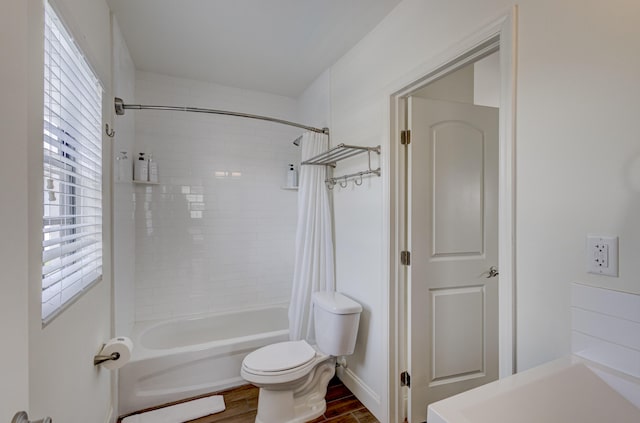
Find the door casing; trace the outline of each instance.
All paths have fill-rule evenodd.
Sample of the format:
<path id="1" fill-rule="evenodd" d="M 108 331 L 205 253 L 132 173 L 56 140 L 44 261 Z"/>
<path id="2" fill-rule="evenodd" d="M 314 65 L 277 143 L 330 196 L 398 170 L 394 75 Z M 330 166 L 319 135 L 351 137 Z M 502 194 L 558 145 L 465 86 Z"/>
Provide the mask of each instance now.
<path id="1" fill-rule="evenodd" d="M 407 245 L 406 150 L 401 143 L 401 131 L 406 128 L 405 98 L 418 89 L 462 67 L 496 51 L 500 53 L 500 75 L 501 83 L 499 122 L 499 198 L 498 217 L 500 278 L 499 295 L 499 377 L 503 378 L 514 373 L 516 367 L 515 282 L 515 130 L 517 5 L 498 19 L 450 48 L 442 56 L 430 61 L 399 84 L 399 89 L 390 96 L 390 124 L 389 191 L 390 203 L 389 218 L 390 222 L 389 245 L 389 344 L 398 346 L 389 353 L 389 421 L 403 421 L 407 414 L 407 388 L 400 386 L 400 375 L 406 369 L 407 321 L 406 307 L 407 299 L 407 267 L 400 263 L 400 253 Z"/>

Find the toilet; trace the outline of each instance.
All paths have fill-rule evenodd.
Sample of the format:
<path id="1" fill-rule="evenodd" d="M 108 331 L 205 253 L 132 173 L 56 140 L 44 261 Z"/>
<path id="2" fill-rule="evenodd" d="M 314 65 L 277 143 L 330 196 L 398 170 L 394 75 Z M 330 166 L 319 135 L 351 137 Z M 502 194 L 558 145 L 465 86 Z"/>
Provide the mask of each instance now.
<path id="1" fill-rule="evenodd" d="M 242 363 L 241 374 L 244 379 L 260 388 L 256 423 L 303 423 L 314 419 L 323 414 L 326 409 L 325 397 L 328 384 L 335 373 L 336 357 L 353 354 L 362 306 L 358 303 L 342 294 L 335 292 L 317 292 L 312 294 L 314 323 L 317 344 L 311 345 L 305 340 L 282 342 L 263 347 L 247 355 Z"/>

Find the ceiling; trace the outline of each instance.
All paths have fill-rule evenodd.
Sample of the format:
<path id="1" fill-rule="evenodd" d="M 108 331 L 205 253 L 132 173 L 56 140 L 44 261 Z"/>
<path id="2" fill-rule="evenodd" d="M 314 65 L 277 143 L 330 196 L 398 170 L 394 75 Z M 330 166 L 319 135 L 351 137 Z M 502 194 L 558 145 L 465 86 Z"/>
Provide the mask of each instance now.
<path id="1" fill-rule="evenodd" d="M 401 0 L 106 0 L 116 17 L 134 62 L 136 69 L 282 95 L 295 98 L 326 69 L 334 63 L 370 31 L 398 4 Z"/>

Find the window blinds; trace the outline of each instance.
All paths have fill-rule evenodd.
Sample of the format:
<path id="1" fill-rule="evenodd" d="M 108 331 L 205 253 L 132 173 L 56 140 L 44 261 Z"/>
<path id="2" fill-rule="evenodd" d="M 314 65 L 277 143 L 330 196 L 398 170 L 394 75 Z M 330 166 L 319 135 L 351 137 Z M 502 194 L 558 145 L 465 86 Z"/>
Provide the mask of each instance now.
<path id="1" fill-rule="evenodd" d="M 45 7 L 45 37 L 43 163 L 44 202 L 42 272 L 42 318 L 45 322 L 95 282 L 100 280 L 102 273 L 102 143 L 101 136 L 102 114 L 102 88 L 98 80 L 51 6 L 47 3 Z"/>

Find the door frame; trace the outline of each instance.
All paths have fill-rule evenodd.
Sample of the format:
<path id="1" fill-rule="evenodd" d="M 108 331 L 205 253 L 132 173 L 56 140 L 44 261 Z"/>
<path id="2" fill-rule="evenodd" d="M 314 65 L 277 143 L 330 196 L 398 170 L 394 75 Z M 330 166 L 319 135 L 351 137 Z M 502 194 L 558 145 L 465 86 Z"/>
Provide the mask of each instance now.
<path id="1" fill-rule="evenodd" d="M 498 191 L 499 195 L 498 218 L 499 264 L 500 268 L 499 299 L 499 378 L 514 374 L 516 367 L 516 304 L 515 297 L 516 285 L 515 252 L 516 242 L 515 219 L 516 182 L 515 155 L 516 127 L 517 5 L 492 22 L 448 49 L 440 56 L 428 61 L 399 84 L 399 88 L 390 97 L 390 129 L 389 170 L 390 180 L 389 191 L 390 201 L 389 220 L 390 224 L 389 277 L 389 345 L 396 347 L 389 350 L 389 413 L 390 421 L 402 422 L 407 415 L 408 405 L 408 389 L 400 386 L 400 374 L 407 369 L 407 321 L 408 277 L 407 266 L 400 264 L 400 251 L 406 250 L 408 213 L 406 193 L 406 173 L 408 168 L 406 149 L 401 143 L 400 133 L 406 126 L 406 114 L 405 99 L 418 89 L 462 67 L 496 51 L 500 54 L 500 82 L 501 88 L 499 118 L 499 168 Z"/>

